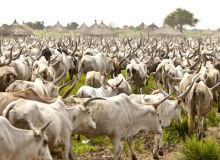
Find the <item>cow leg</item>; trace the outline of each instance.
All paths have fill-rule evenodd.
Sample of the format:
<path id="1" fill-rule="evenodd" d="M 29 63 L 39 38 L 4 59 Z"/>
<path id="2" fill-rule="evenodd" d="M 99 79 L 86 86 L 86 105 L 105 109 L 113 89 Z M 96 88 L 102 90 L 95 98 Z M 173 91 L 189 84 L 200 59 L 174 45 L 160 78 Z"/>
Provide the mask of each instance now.
<path id="1" fill-rule="evenodd" d="M 74 160 L 74 154 L 72 150 L 72 145 L 73 139 L 71 135 L 70 141 L 70 145 L 69 148 L 70 146 L 69 151 L 69 155 L 71 160 Z"/>
<path id="2" fill-rule="evenodd" d="M 128 137 L 127 142 L 132 156 L 132 160 L 137 160 L 136 154 L 134 152 L 132 146 L 132 140 L 133 139 L 129 138 Z"/>
<path id="3" fill-rule="evenodd" d="M 120 158 L 120 157 L 123 147 L 120 141 L 120 138 L 119 137 L 115 137 L 112 142 L 113 142 L 114 150 L 114 160 L 119 160 Z"/>
<path id="4" fill-rule="evenodd" d="M 188 126 L 190 134 L 192 134 L 194 129 L 193 116 L 191 112 L 192 111 L 188 111 Z"/>
<path id="5" fill-rule="evenodd" d="M 164 155 L 163 146 L 163 133 L 160 134 L 159 143 L 159 151 L 158 152 L 160 156 L 163 156 Z"/>
<path id="6" fill-rule="evenodd" d="M 70 146 L 70 139 L 66 141 L 64 147 L 62 158 L 62 160 L 69 160 L 70 148 L 71 144 Z"/>
<path id="7" fill-rule="evenodd" d="M 161 135 L 162 134 L 155 134 L 154 140 L 154 144 L 153 155 L 153 159 L 159 159 L 158 150 L 159 150 L 159 146 Z"/>
<path id="8" fill-rule="evenodd" d="M 220 101 L 219 103 L 220 99 L 218 93 L 217 96 L 217 103 L 218 109 L 218 113 L 220 113 Z"/>
<path id="9" fill-rule="evenodd" d="M 204 135 L 204 117 L 199 117 L 198 120 L 198 136 L 200 140 Z"/>

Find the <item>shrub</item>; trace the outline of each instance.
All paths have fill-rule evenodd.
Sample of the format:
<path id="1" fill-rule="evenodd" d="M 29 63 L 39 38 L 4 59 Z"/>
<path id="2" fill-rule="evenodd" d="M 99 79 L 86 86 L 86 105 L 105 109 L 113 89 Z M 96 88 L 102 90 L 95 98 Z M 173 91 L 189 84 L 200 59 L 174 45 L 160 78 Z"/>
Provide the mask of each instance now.
<path id="1" fill-rule="evenodd" d="M 220 117 L 216 115 L 218 114 L 216 114 L 217 112 L 215 107 L 212 107 L 211 111 L 209 112 L 206 118 L 206 121 L 205 121 L 208 127 L 211 126 L 211 127 L 218 126 L 218 125 L 220 122 Z"/>
<path id="2" fill-rule="evenodd" d="M 191 138 L 187 138 L 185 142 L 184 144 L 183 142 L 183 146 L 177 157 L 178 160 L 220 160 L 220 147 L 218 143 L 213 139 L 212 138 L 208 138 L 204 140 L 199 140 L 195 135 Z"/>
<path id="3" fill-rule="evenodd" d="M 182 123 L 180 125 L 173 122 L 172 122 L 170 126 L 164 129 L 163 138 L 164 142 L 170 144 L 176 144 L 180 142 L 180 141 L 185 139 L 185 138 L 188 133 L 187 118 L 186 116 L 182 116 Z"/>

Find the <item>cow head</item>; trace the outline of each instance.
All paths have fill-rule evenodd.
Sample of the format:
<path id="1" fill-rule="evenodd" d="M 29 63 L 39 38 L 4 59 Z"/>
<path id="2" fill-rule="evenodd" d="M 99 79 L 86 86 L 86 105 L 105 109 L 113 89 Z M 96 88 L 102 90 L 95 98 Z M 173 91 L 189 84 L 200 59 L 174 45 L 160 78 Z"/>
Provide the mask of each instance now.
<path id="1" fill-rule="evenodd" d="M 6 88 L 16 80 L 17 76 L 17 74 L 14 68 L 12 67 L 6 66 L 2 66 L 4 67 L 0 67 L 0 91 L 3 92 L 4 92 Z"/>
<path id="2" fill-rule="evenodd" d="M 159 117 L 159 113 L 157 111 L 153 110 L 154 111 L 149 111 L 150 117 L 148 121 L 147 122 L 149 125 L 149 130 L 153 131 L 157 134 L 161 134 L 162 133 L 162 129 L 161 124 L 162 122 Z"/>
<path id="3" fill-rule="evenodd" d="M 90 110 L 86 108 L 82 105 L 77 105 L 71 108 L 68 108 L 67 111 L 72 115 L 70 115 L 72 123 L 72 127 L 73 131 L 78 132 L 85 130 L 92 129 L 96 129 L 96 124 L 93 120 L 90 114 Z"/>
<path id="4" fill-rule="evenodd" d="M 33 142 L 31 146 L 30 144 L 30 149 L 35 150 L 35 154 L 30 155 L 34 158 L 31 159 L 37 158 L 35 159 L 46 160 L 52 160 L 52 157 L 49 150 L 48 143 L 48 139 L 45 133 L 45 132 L 49 125 L 51 121 L 50 121 L 40 128 L 36 128 L 30 123 L 31 128 L 33 132 Z"/>

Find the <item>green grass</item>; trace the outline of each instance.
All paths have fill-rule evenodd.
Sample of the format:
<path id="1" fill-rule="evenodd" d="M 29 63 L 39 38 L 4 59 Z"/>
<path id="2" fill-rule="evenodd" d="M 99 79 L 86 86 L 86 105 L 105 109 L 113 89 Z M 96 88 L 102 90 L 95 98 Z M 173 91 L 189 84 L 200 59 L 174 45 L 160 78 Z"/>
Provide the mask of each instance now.
<path id="1" fill-rule="evenodd" d="M 82 155 L 86 153 L 96 151 L 97 147 L 89 144 L 82 144 L 82 143 L 78 141 L 74 141 L 73 143 L 73 147 L 72 148 L 76 156 L 77 155 Z"/>
<path id="2" fill-rule="evenodd" d="M 176 144 L 180 142 L 180 141 L 185 139 L 186 135 L 188 134 L 187 117 L 184 115 L 182 115 L 182 122 L 181 124 L 177 124 L 174 122 L 172 122 L 170 126 L 164 129 L 163 135 L 163 139 L 165 143 L 170 144 Z"/>
<path id="3" fill-rule="evenodd" d="M 212 107 L 210 112 L 207 114 L 205 122 L 207 125 L 207 127 L 211 127 L 218 126 L 220 122 L 220 117 L 218 116 L 217 115 L 217 105 L 218 104 L 214 103 L 213 107 Z"/>
<path id="4" fill-rule="evenodd" d="M 177 157 L 177 160 L 220 160 L 220 147 L 218 143 L 214 139 L 210 138 L 208 138 L 204 140 L 200 140 L 195 136 L 191 137 L 193 138 L 187 138 L 185 142 L 184 141 L 183 146 Z"/>

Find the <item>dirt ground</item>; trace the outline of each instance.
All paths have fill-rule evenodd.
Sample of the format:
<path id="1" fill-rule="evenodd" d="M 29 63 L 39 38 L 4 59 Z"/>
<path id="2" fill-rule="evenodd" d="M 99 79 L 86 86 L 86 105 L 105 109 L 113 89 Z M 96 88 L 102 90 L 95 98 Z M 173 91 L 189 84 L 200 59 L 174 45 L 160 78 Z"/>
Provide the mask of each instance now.
<path id="1" fill-rule="evenodd" d="M 112 160 L 113 158 L 113 153 L 112 149 L 107 148 L 103 147 L 98 147 L 99 149 L 94 152 L 87 153 L 81 156 L 76 156 L 76 159 L 79 160 Z M 153 135 L 146 135 L 144 137 L 143 133 L 141 133 L 137 135 L 136 138 L 145 138 L 145 150 L 141 153 L 136 154 L 138 160 L 153 160 L 152 156 L 153 142 Z M 172 145 L 166 146 L 165 144 L 164 149 L 164 156 L 162 156 L 161 155 L 160 160 L 175 160 L 176 154 L 177 156 L 177 151 L 179 150 L 180 146 L 175 145 L 171 146 Z M 219 144 L 220 144 L 220 126 L 218 127 L 211 127 L 206 131 L 206 135 L 211 137 L 215 137 Z M 131 158 L 129 150 L 127 152 L 123 151 L 121 156 L 121 160 L 131 160 Z"/>
<path id="2" fill-rule="evenodd" d="M 98 146 L 98 148 L 97 150 L 93 152 L 87 153 L 81 156 L 76 156 L 76 159 L 79 160 L 112 160 L 113 158 L 113 150 L 105 147 Z M 152 156 L 153 144 L 154 136 L 153 134 L 149 134 L 147 135 L 143 133 L 139 133 L 138 135 L 133 138 L 137 139 L 135 138 L 140 138 L 145 139 L 145 142 L 144 151 L 141 152 L 143 153 L 136 153 L 137 159 L 140 160 L 153 160 Z M 176 153 L 175 153 L 178 147 L 174 145 L 172 146 L 166 146 L 165 144 L 164 149 L 164 156 L 160 157 L 160 160 L 172 160 Z M 123 151 L 121 156 L 121 160 L 131 160 L 131 157 L 130 152 L 128 149 L 127 151 Z"/>

